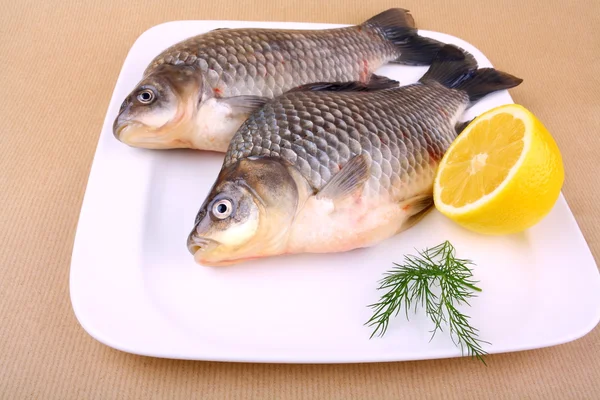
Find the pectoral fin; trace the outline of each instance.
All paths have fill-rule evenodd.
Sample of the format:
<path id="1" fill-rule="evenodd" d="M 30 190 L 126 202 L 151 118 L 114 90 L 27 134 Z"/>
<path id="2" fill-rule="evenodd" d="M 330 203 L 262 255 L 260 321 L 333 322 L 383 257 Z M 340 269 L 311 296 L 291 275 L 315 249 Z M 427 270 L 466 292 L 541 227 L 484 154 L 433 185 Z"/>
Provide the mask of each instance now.
<path id="1" fill-rule="evenodd" d="M 455 130 L 457 134 L 459 134 L 474 120 L 472 119 L 467 121 L 457 123 L 455 127 Z"/>
<path id="2" fill-rule="evenodd" d="M 361 154 L 353 157 L 343 167 L 319 192 L 316 196 L 319 199 L 327 198 L 335 201 L 343 198 L 353 193 L 361 188 L 369 177 L 369 160 L 365 154 Z"/>
<path id="3" fill-rule="evenodd" d="M 230 108 L 233 117 L 242 116 L 246 116 L 262 106 L 271 99 L 268 98 L 248 95 L 240 96 L 225 98 L 219 98 L 218 101 L 219 102 L 226 105 Z"/>

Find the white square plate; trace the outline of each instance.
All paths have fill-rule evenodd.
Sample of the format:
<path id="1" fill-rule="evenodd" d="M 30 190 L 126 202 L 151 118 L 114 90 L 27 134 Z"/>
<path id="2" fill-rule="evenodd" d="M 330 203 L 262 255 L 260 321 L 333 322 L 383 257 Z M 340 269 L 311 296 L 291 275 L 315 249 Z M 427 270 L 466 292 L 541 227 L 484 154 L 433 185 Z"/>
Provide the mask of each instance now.
<path id="1" fill-rule="evenodd" d="M 70 281 L 71 298 L 75 313 L 85 331 L 104 344 L 127 352 L 158 357 L 224 361 L 322 363 L 397 361 L 461 356 L 460 352 L 444 332 L 430 341 L 431 323 L 420 313 L 407 322 L 402 314 L 393 320 L 385 337 L 369 339 L 371 329 L 363 325 L 372 314 L 367 305 L 378 300 L 377 282 L 393 263 L 402 261 L 403 255 L 450 240 L 456 247 L 460 257 L 472 259 L 477 264 L 473 272 L 483 291 L 464 311 L 471 316 L 473 325 L 480 329 L 480 338 L 491 343 L 484 350 L 495 353 L 537 348 L 572 341 L 589 332 L 600 320 L 600 278 L 595 262 L 562 195 L 551 213 L 537 226 L 523 234 L 504 237 L 486 237 L 467 232 L 434 211 L 413 228 L 373 248 L 338 254 L 289 256 L 264 259 L 224 268 L 208 268 L 195 264 L 185 245 L 197 211 L 220 169 L 223 154 L 183 150 L 157 151 L 130 148 L 114 139 L 111 126 L 123 99 L 139 80 L 146 65 L 164 48 L 182 39 L 217 28 L 250 27 L 316 29 L 343 26 L 319 24 L 215 21 L 176 21 L 153 27 L 138 38 L 127 56 L 109 106 L 89 178 L 74 245 Z M 427 68 L 387 65 L 377 72 L 407 84 L 417 81 Z M 455 37 L 423 30 L 421 34 L 461 46 L 474 55 L 483 68 L 492 65 L 478 49 Z M 513 102 L 506 90 L 484 98 L 470 110 L 467 119 L 497 105 Z M 518 76 L 520 71 L 506 71 Z"/>

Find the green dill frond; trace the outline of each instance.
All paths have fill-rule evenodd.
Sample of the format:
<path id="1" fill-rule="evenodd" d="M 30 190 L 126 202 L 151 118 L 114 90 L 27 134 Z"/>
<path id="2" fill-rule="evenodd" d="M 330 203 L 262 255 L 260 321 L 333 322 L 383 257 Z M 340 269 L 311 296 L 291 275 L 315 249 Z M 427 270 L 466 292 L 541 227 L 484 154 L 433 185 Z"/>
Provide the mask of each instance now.
<path id="1" fill-rule="evenodd" d="M 470 260 L 456 258 L 455 249 L 450 242 L 446 241 L 441 244 L 421 252 L 416 256 L 411 255 L 405 256 L 403 265 L 394 263 L 394 267 L 380 280 L 378 290 L 385 290 L 379 301 L 369 306 L 373 309 L 373 316 L 367 321 L 366 325 L 374 328 L 371 337 L 382 336 L 386 333 L 391 316 L 395 317 L 403 310 L 408 320 L 411 308 L 416 314 L 419 307 L 424 308 L 426 315 L 433 321 L 432 339 L 438 331 L 442 331 L 444 326 L 448 327 L 453 342 L 460 348 L 462 353 L 475 357 L 485 363 L 483 357 L 487 354 L 482 347 L 483 341 L 478 338 L 478 330 L 469 324 L 469 317 L 461 313 L 456 307 L 462 305 L 470 305 L 468 300 L 474 296 L 474 292 L 481 292 L 472 278 L 472 272 L 470 268 L 473 264 Z M 437 295 L 431 290 L 435 286 L 440 290 Z"/>

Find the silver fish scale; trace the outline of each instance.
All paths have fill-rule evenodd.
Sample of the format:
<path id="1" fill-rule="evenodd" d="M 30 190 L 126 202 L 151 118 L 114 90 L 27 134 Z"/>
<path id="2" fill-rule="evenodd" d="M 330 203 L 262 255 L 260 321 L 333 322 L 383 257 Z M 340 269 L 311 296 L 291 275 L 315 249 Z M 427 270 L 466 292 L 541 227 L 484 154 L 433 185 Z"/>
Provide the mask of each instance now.
<path id="1" fill-rule="evenodd" d="M 213 90 L 218 89 L 219 96 L 226 97 L 245 95 L 255 95 L 269 97 L 277 96 L 296 86 L 319 81 L 330 82 L 365 81 L 373 70 L 387 62 L 396 59 L 400 54 L 396 47 L 390 42 L 386 40 L 374 29 L 364 26 L 355 26 L 347 28 L 321 31 L 284 31 L 260 29 L 228 29 L 218 30 L 194 37 L 170 47 L 153 60 L 146 70 L 146 75 L 161 64 L 182 65 L 193 65 L 201 70 L 207 84 Z"/>
<path id="2" fill-rule="evenodd" d="M 433 82 L 374 92 L 290 92 L 276 98 L 251 115 L 233 137 L 226 155 L 224 165 L 229 165 L 243 158 L 254 156 L 281 157 L 295 166 L 317 192 L 354 156 L 366 152 L 372 160 L 368 188 L 373 193 L 388 193 L 395 199 L 400 200 L 412 196 L 430 184 L 435 170 L 445 151 L 456 136 L 454 124 L 458 115 L 469 102 L 466 93 L 446 88 L 437 83 Z"/>

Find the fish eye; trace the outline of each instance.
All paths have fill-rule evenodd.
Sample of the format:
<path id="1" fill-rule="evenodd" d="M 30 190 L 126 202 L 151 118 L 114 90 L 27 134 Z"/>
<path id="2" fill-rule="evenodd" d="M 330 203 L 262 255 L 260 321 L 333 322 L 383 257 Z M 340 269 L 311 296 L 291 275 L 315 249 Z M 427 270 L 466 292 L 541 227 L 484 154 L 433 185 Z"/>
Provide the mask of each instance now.
<path id="1" fill-rule="evenodd" d="M 149 89 L 144 89 L 137 94 L 137 98 L 140 103 L 144 104 L 148 104 L 152 103 L 155 99 L 155 95 L 153 91 Z"/>
<path id="2" fill-rule="evenodd" d="M 218 201 L 213 205 L 212 210 L 212 214 L 217 218 L 222 220 L 228 217 L 232 214 L 233 210 L 233 205 L 231 201 L 227 199 L 223 199 Z"/>

